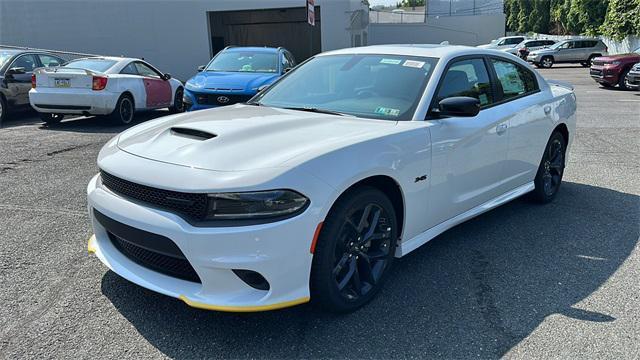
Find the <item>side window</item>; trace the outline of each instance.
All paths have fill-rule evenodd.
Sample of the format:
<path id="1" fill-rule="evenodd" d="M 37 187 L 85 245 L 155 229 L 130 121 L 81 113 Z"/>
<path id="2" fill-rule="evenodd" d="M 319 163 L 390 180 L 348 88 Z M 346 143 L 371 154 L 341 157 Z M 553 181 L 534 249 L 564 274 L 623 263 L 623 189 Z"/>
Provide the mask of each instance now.
<path id="1" fill-rule="evenodd" d="M 135 66 L 139 75 L 147 77 L 153 77 L 160 78 L 160 74 L 159 74 L 154 70 L 148 66 L 143 63 L 139 62 L 134 62 Z"/>
<path id="2" fill-rule="evenodd" d="M 464 96 L 476 98 L 480 101 L 481 106 L 485 106 L 491 104 L 494 100 L 488 73 L 483 59 L 469 59 L 455 62 L 448 69 L 442 81 L 441 86 L 436 97 L 437 102 L 445 98 L 457 96 Z"/>
<path id="3" fill-rule="evenodd" d="M 29 54 L 27 55 L 23 55 L 17 58 L 10 67 L 13 68 L 17 67 L 21 67 L 25 69 L 25 72 L 31 72 L 37 67 L 37 63 L 34 55 Z"/>
<path id="4" fill-rule="evenodd" d="M 40 54 L 38 56 L 43 66 L 48 67 L 60 66 L 64 63 L 63 59 L 48 55 L 44 55 Z"/>
<path id="5" fill-rule="evenodd" d="M 510 62 L 493 59 L 491 61 L 499 81 L 503 94 L 503 99 L 509 99 L 538 90 L 538 85 L 534 74 L 521 66 Z"/>
<path id="6" fill-rule="evenodd" d="M 504 45 L 514 45 L 519 43 L 523 41 L 523 38 L 508 38 L 510 39 L 506 39 L 506 42 L 505 40 Z"/>
<path id="7" fill-rule="evenodd" d="M 130 63 L 125 67 L 121 70 L 120 74 L 137 75 L 139 75 L 135 65 L 135 63 L 131 62 L 133 63 Z"/>

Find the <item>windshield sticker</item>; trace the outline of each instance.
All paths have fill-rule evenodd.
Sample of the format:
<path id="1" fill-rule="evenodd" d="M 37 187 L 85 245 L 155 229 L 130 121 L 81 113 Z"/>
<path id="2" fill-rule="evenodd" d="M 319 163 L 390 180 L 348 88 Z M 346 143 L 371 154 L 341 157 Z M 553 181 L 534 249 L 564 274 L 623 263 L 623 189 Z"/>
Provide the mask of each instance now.
<path id="1" fill-rule="evenodd" d="M 397 65 L 401 63 L 403 61 L 400 59 L 394 59 L 384 58 L 380 60 L 381 65 L 382 64 L 388 64 Z"/>
<path id="2" fill-rule="evenodd" d="M 412 60 L 406 60 L 403 65 L 403 66 L 415 68 L 421 68 L 424 66 L 425 62 Z"/>
<path id="3" fill-rule="evenodd" d="M 485 94 L 481 94 L 480 93 L 479 98 L 481 105 L 487 105 L 489 101 L 488 100 L 488 96 Z"/>
<path id="4" fill-rule="evenodd" d="M 375 111 L 376 114 L 388 116 L 399 116 L 401 110 L 397 109 L 381 107 L 377 107 Z"/>

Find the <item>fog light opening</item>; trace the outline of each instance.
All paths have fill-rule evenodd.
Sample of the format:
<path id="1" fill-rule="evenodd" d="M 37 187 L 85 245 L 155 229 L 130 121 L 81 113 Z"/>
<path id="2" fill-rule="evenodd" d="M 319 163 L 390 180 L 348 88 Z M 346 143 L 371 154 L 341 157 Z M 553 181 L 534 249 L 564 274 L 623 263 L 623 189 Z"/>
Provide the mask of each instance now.
<path id="1" fill-rule="evenodd" d="M 261 290 L 267 291 L 271 288 L 268 282 L 262 275 L 257 272 L 249 270 L 239 269 L 232 269 L 233 272 L 243 281 L 250 286 L 256 289 Z"/>

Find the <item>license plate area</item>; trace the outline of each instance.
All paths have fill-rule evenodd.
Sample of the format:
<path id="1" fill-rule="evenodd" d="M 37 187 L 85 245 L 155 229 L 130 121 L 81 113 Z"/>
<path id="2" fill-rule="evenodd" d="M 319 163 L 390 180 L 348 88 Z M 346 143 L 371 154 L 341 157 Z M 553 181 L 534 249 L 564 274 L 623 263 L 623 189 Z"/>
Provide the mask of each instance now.
<path id="1" fill-rule="evenodd" d="M 70 79 L 66 78 L 57 78 L 53 81 L 55 81 L 55 87 L 62 88 L 69 88 L 70 86 Z"/>

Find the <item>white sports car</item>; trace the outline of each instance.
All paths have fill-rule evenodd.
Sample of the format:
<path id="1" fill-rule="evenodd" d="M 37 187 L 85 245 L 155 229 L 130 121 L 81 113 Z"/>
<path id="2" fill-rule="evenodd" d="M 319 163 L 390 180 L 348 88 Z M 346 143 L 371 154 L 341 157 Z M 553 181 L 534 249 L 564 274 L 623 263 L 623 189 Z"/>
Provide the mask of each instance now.
<path id="1" fill-rule="evenodd" d="M 42 120 L 48 123 L 59 123 L 65 114 L 100 115 L 109 115 L 116 123 L 127 124 L 132 121 L 135 112 L 169 107 L 173 112 L 182 112 L 183 86 L 179 80 L 171 78 L 170 74 L 164 74 L 148 63 L 140 59 L 115 57 L 92 57 L 73 60 L 61 67 L 36 69 L 32 76 L 32 88 L 29 93 L 29 100 L 32 107 L 40 113 Z"/>
<path id="2" fill-rule="evenodd" d="M 88 206 L 95 234 L 89 241 L 88 250 L 115 272 L 136 284 L 181 300 L 193 307 L 226 311 L 262 311 L 313 301 L 333 311 L 352 311 L 370 300 L 380 289 L 394 257 L 402 257 L 453 226 L 525 194 L 543 203 L 553 200 L 560 186 L 568 149 L 575 135 L 576 101 L 571 86 L 548 83 L 525 62 L 501 51 L 455 46 L 386 45 L 337 50 L 312 57 L 247 103 L 166 117 L 138 125 L 109 141 L 99 153 L 99 173 L 88 184 Z"/>

